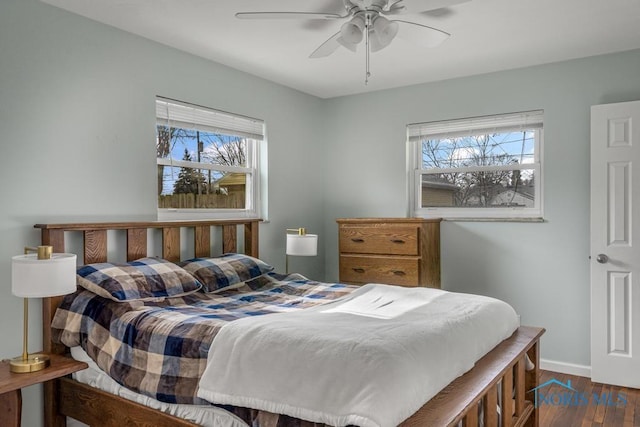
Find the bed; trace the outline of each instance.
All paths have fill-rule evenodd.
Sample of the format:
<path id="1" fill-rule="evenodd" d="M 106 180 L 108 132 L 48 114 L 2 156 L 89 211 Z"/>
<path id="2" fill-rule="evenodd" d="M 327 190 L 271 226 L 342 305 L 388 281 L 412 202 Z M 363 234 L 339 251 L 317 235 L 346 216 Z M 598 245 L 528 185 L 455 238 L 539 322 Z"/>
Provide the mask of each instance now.
<path id="1" fill-rule="evenodd" d="M 508 338 L 501 342 L 477 362 L 471 370 L 454 380 L 400 425 L 407 426 L 453 426 L 461 424 L 465 426 L 507 426 L 538 426 L 538 411 L 529 392 L 538 385 L 539 339 L 544 331 L 539 328 L 521 326 Z M 191 256 L 201 257 L 212 256 L 212 247 L 216 247 L 218 253 L 242 252 L 258 259 L 258 234 L 259 220 L 246 220 L 216 221 L 138 222 L 55 224 L 39 224 L 34 227 L 41 230 L 41 243 L 52 245 L 55 252 L 63 252 L 65 248 L 65 234 L 82 235 L 83 264 L 105 262 L 110 251 L 107 244 L 107 231 L 112 230 L 124 235 L 127 261 L 147 257 L 148 236 L 159 235 L 161 253 L 155 254 L 169 261 L 180 261 L 187 240 L 194 245 L 185 251 Z M 65 426 L 67 416 L 93 426 L 108 425 L 164 426 L 192 426 L 197 425 L 184 420 L 93 388 L 68 378 L 45 383 L 45 426 Z M 44 351 L 64 355 L 69 349 L 52 341 L 51 322 L 62 297 L 44 299 L 43 305 Z M 533 363 L 533 369 L 525 369 L 529 361 Z M 313 423 L 301 421 L 298 425 L 314 425 Z"/>

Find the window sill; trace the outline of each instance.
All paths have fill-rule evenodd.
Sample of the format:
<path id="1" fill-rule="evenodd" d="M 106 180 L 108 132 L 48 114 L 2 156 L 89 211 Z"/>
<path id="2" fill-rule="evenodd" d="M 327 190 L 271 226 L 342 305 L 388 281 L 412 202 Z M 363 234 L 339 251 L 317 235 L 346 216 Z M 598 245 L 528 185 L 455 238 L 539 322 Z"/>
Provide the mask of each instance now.
<path id="1" fill-rule="evenodd" d="M 454 218 L 456 217 L 449 218 L 443 217 L 442 220 L 444 221 L 459 222 L 511 222 L 534 223 L 541 223 L 546 222 L 544 218 L 540 217 L 524 217 L 502 218 Z"/>
<path id="2" fill-rule="evenodd" d="M 159 221 L 186 220 L 219 219 L 255 219 L 260 218 L 256 212 L 243 210 L 227 209 L 214 210 L 210 209 L 159 209 L 158 212 L 157 217 Z"/>

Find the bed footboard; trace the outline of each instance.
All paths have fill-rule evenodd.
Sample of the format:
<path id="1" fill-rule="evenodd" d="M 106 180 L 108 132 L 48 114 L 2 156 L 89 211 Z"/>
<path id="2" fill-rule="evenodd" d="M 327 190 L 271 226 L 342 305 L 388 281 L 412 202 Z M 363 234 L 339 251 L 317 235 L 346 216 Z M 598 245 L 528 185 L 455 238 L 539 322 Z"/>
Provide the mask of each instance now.
<path id="1" fill-rule="evenodd" d="M 534 396 L 529 392 L 539 384 L 539 340 L 545 329 L 529 327 L 520 327 L 511 337 L 501 343 L 476 363 L 473 369 L 455 380 L 421 408 L 418 412 L 401 424 L 401 427 L 436 426 L 452 426 L 477 427 L 481 418 L 485 427 L 496 427 L 500 425 L 504 427 L 539 427 L 538 409 L 534 405 Z M 526 370 L 528 361 L 535 365 L 530 370 Z"/>
<path id="2" fill-rule="evenodd" d="M 450 426 L 475 427 L 482 425 L 489 427 L 539 427 L 538 409 L 534 407 L 534 397 L 529 392 L 539 384 L 539 341 L 544 329 L 521 326 L 514 334 L 477 362 L 473 369 L 450 384 L 411 417 L 402 423 L 402 427 Z M 54 424 L 64 426 L 64 416 L 70 416 L 93 426 L 186 426 L 196 426 L 189 422 L 90 387 L 67 378 L 50 382 L 57 401 L 56 414 L 63 424 Z M 532 369 L 526 369 L 530 361 L 535 365 Z"/>

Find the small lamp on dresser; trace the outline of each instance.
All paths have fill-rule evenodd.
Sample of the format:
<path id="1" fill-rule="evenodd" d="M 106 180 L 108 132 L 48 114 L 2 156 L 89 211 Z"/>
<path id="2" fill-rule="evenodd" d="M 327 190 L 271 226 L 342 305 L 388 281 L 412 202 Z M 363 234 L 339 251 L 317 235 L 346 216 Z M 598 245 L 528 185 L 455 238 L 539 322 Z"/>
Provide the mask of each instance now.
<path id="1" fill-rule="evenodd" d="M 305 228 L 298 228 L 296 229 L 287 229 L 286 252 L 286 273 L 289 274 L 289 256 L 317 256 L 317 249 L 318 235 L 314 234 L 307 234 Z"/>
<path id="2" fill-rule="evenodd" d="M 21 356 L 14 358 L 10 361 L 10 371 L 16 373 L 25 373 L 39 371 L 49 366 L 49 356 L 42 354 L 28 354 L 28 299 L 49 297 L 67 294 L 76 291 L 76 255 L 67 253 L 52 253 L 52 246 L 40 246 L 36 248 L 26 247 L 25 254 L 12 257 L 12 294 L 24 298 L 23 351 Z"/>

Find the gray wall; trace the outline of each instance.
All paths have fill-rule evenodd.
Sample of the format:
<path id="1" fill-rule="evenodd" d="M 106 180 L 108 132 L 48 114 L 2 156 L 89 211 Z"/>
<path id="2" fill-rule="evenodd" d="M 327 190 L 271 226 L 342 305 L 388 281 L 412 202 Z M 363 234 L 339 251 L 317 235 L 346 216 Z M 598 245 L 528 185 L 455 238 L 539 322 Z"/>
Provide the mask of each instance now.
<path id="1" fill-rule="evenodd" d="M 161 95 L 265 119 L 268 127 L 269 220 L 261 226 L 261 256 L 280 270 L 284 270 L 284 228 L 303 226 L 320 235 L 321 252 L 317 258 L 294 258 L 292 268 L 316 279 L 337 280 L 337 247 L 335 218 L 355 216 L 406 216 L 405 167 L 405 124 L 415 122 L 544 108 L 545 112 L 545 223 L 482 223 L 444 222 L 442 230 L 443 284 L 446 289 L 493 295 L 513 303 L 525 323 L 548 328 L 543 345 L 543 358 L 589 365 L 589 260 L 589 105 L 640 99 L 639 51 L 328 100 L 321 100 L 73 15 L 33 0 L 3 0 L 0 4 L 0 180 L 0 232 L 3 238 L 0 247 L 0 359 L 20 354 L 22 302 L 10 293 L 10 257 L 21 252 L 23 245 L 36 245 L 40 237 L 31 225 L 43 222 L 155 219 L 154 97 Z M 24 426 L 41 425 L 39 387 L 24 390 Z M 39 301 L 32 301 L 30 347 L 35 350 L 41 345 Z"/>
<path id="2" fill-rule="evenodd" d="M 540 109 L 544 109 L 544 223 L 474 222 L 442 222 L 442 285 L 447 290 L 484 294 L 507 300 L 521 315 L 523 324 L 542 326 L 547 329 L 542 346 L 543 359 L 589 366 L 590 285 L 589 280 L 589 125 L 591 105 L 640 99 L 640 51 L 623 53 L 415 86 L 329 100 L 326 104 L 330 136 L 326 140 L 325 224 L 327 269 L 327 281 L 338 278 L 337 242 L 335 218 L 365 216 L 404 216 L 407 212 L 406 177 L 406 125 L 410 123 Z"/>

